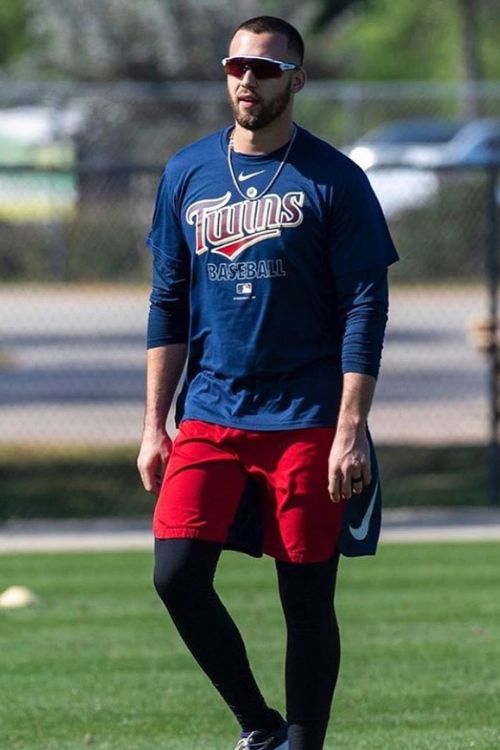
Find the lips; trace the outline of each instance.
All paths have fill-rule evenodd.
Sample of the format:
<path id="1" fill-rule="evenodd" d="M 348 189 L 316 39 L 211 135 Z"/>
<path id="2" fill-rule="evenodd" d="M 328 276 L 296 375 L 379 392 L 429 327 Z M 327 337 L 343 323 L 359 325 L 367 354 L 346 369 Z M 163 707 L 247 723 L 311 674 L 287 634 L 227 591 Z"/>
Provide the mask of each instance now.
<path id="1" fill-rule="evenodd" d="M 246 93 L 247 94 L 242 94 L 238 96 L 238 100 L 239 102 L 247 104 L 249 106 L 258 103 L 258 98 L 252 94 Z"/>

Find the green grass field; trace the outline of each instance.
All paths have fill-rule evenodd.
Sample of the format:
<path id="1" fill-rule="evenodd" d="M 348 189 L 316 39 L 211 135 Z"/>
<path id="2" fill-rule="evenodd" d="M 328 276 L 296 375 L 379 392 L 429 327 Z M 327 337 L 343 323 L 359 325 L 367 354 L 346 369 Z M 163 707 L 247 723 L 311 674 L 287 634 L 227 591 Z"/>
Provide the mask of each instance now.
<path id="1" fill-rule="evenodd" d="M 0 610 L 0 747 L 10 750 L 233 750 L 238 732 L 237 724 L 196 666 L 168 620 L 150 584 L 152 558 L 146 553 L 56 554 L 0 556 L 0 590 L 14 584 L 30 585 L 42 600 L 38 607 L 24 610 Z M 344 560 L 341 568 L 338 604 L 343 640 L 343 661 L 326 750 L 497 750 L 500 746 L 500 549 L 497 544 L 384 545 L 375 559 Z M 277 600 L 273 562 L 267 558 L 258 561 L 233 553 L 225 553 L 218 572 L 218 589 L 243 632 L 254 669 L 268 701 L 282 710 L 284 706 L 282 681 L 284 638 L 282 617 Z"/>

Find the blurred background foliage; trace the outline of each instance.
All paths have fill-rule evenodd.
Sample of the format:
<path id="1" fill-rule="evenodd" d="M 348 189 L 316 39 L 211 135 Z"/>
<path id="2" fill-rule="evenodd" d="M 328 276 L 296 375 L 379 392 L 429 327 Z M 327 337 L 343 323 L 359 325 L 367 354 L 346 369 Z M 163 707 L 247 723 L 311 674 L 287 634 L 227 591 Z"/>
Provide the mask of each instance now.
<path id="1" fill-rule="evenodd" d="M 4 279 L 146 279 L 147 269 L 142 257 L 142 241 L 158 175 L 149 169 L 160 168 L 170 154 L 190 141 L 225 124 L 228 115 L 220 61 L 233 30 L 242 19 L 264 13 L 285 17 L 303 31 L 306 42 L 306 66 L 312 83 L 297 100 L 297 120 L 341 148 L 383 121 L 418 116 L 498 115 L 496 107 L 472 85 L 456 96 L 451 85 L 438 93 L 406 95 L 412 79 L 427 82 L 427 88 L 449 82 L 500 79 L 500 0 L 441 0 L 420 4 L 407 0 L 317 0 L 262 0 L 141 0 L 2 0 L 0 7 L 0 80 L 5 81 L 0 106 L 48 105 L 55 114 L 71 108 L 82 113 L 82 123 L 66 146 L 71 149 L 67 175 L 18 174 L 16 179 L 47 193 L 50 186 L 68 196 L 68 211 L 62 222 L 22 222 L 0 224 L 0 267 Z M 417 211 L 402 213 L 392 228 L 402 249 L 418 246 L 421 226 L 434 227 L 412 268 L 412 278 L 445 277 L 452 266 L 464 277 L 483 273 L 482 265 L 471 266 L 470 247 L 485 244 L 485 230 L 480 222 L 469 223 L 470 231 L 462 232 L 460 220 L 474 195 L 476 215 L 480 216 L 484 190 L 466 179 L 446 182 L 438 201 Z M 362 80 L 390 87 L 380 97 L 364 98 Z M 343 97 L 341 82 L 350 80 L 360 88 Z M 35 92 L 22 89 L 24 81 L 34 81 Z M 108 250 L 105 258 L 100 250 L 104 243 Z M 63 168 L 60 157 L 52 165 Z M 7 143 L 12 157 L 13 141 Z"/>
<path id="2" fill-rule="evenodd" d="M 361 88 L 345 97 L 310 85 L 297 100 L 297 120 L 340 148 L 385 120 L 441 114 L 446 116 L 498 114 L 473 86 L 457 97 L 451 87 L 430 95 L 406 95 L 411 78 L 442 86 L 444 81 L 500 79 L 500 0 L 442 0 L 421 4 L 403 0 L 304 0 L 299 4 L 291 0 L 141 0 L 2 0 L 0 7 L 0 73 L 4 81 L 2 105 L 48 104 L 54 113 L 70 106 L 82 111 L 84 125 L 77 130 L 71 142 L 73 173 L 64 176 L 19 174 L 27 186 L 37 181 L 44 192 L 59 179 L 73 180 L 64 194 L 78 194 L 78 211 L 73 212 L 74 200 L 64 222 L 33 225 L 33 221 L 0 224 L 0 266 L 4 280 L 59 278 L 64 280 L 115 278 L 123 280 L 148 277 L 146 265 L 142 260 L 142 241 L 158 175 L 146 171 L 152 166 L 161 167 L 170 154 L 190 141 L 225 124 L 228 115 L 220 63 L 233 29 L 244 19 L 260 13 L 280 15 L 300 27 L 306 39 L 306 65 L 311 81 L 326 86 L 350 80 Z M 418 244 L 422 225 L 441 228 L 428 234 L 426 245 L 414 262 L 411 278 L 444 277 L 452 265 L 465 277 L 483 273 L 483 266 L 471 267 L 469 247 L 484 243 L 485 227 L 471 221 L 469 233 L 461 231 L 459 219 L 470 206 L 471 194 L 476 201 L 485 200 L 481 187 L 448 184 L 436 204 L 400 216 L 393 229 L 403 251 Z M 362 81 L 380 82 L 392 88 L 378 98 L 363 97 Z M 23 93 L 22 81 L 34 81 L 38 91 Z M 115 172 L 118 166 L 143 170 L 142 174 Z M 448 216 L 449 232 L 439 217 Z M 104 243 L 108 250 L 105 258 L 100 250 Z M 438 255 L 443 267 L 435 265 Z"/>
<path id="3" fill-rule="evenodd" d="M 0 66 L 11 75 L 38 77 L 63 76 L 72 79 L 102 81 L 123 80 L 164 81 L 174 79 L 220 79 L 219 59 L 224 55 L 231 30 L 243 19 L 259 14 L 280 15 L 304 30 L 307 44 L 307 67 L 312 77 L 359 80 L 420 80 L 495 79 L 500 77 L 500 0 L 435 0 L 431 3 L 416 3 L 411 0 L 304 0 L 300 4 L 289 0 L 265 0 L 259 3 L 248 0 L 143 0 L 139 3 L 132 0 L 53 0 L 2 0 L 0 7 Z"/>

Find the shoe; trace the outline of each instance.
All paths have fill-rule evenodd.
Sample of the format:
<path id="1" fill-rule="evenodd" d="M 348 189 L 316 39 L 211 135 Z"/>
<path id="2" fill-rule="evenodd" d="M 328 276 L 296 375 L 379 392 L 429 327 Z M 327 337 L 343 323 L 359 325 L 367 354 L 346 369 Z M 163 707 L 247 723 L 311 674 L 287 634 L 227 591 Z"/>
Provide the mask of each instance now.
<path id="1" fill-rule="evenodd" d="M 234 750 L 288 750 L 288 725 L 281 716 L 281 725 L 276 729 L 271 731 L 261 730 L 254 730 L 250 732 L 242 732 L 239 740 Z"/>

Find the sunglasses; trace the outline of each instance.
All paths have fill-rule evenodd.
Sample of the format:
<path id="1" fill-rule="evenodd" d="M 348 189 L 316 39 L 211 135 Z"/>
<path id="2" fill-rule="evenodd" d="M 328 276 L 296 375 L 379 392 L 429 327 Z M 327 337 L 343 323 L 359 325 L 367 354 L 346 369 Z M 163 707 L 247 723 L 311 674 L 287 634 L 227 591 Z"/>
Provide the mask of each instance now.
<path id="1" fill-rule="evenodd" d="M 247 71 L 250 70 L 255 78 L 260 79 L 277 79 L 281 77 L 285 71 L 298 70 L 302 67 L 298 64 L 288 63 L 270 58 L 253 56 L 245 57 L 233 56 L 235 57 L 226 57 L 221 61 L 227 75 L 242 79 Z"/>

